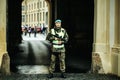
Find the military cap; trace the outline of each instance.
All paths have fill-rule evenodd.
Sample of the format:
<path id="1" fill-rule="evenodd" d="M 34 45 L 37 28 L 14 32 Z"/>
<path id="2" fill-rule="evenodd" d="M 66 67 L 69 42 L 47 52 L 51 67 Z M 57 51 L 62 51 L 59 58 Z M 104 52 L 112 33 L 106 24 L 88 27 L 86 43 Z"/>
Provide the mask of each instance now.
<path id="1" fill-rule="evenodd" d="M 58 19 L 54 21 L 56 22 L 54 23 L 61 22 L 59 23 L 63 22 L 59 19 Z"/>

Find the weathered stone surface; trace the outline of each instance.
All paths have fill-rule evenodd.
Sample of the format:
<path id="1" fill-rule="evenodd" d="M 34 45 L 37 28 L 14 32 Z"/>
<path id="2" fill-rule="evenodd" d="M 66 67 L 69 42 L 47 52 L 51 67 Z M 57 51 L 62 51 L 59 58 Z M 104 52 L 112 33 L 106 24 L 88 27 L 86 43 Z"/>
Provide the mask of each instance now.
<path id="1" fill-rule="evenodd" d="M 8 54 L 6 53 L 5 53 L 2 58 L 1 71 L 0 72 L 4 75 L 10 75 L 10 59 Z"/>
<path id="2" fill-rule="evenodd" d="M 92 65 L 93 67 L 93 73 L 104 73 L 102 62 L 99 54 L 97 53 L 93 53 L 93 57 L 92 55 L 93 59 L 92 57 L 93 61 Z"/>
<path id="3" fill-rule="evenodd" d="M 6 49 L 6 0 L 2 1 L 4 0 L 0 0 L 0 65 L 1 67 L 1 63 L 3 54 L 7 52 Z"/>
<path id="4" fill-rule="evenodd" d="M 120 54 L 120 47 L 113 47 L 112 49 L 112 53 L 116 54 L 114 53 L 119 54 Z"/>
<path id="5" fill-rule="evenodd" d="M 56 74 L 54 74 L 54 78 L 49 79 L 46 77 L 48 76 L 44 74 L 43 76 L 42 74 L 34 75 L 36 74 L 26 75 L 15 74 L 8 76 L 1 76 L 0 74 L 0 80 L 116 80 L 120 80 L 120 78 L 116 77 L 118 76 L 109 75 L 105 75 L 101 74 L 103 75 L 97 74 L 89 74 L 83 73 L 85 74 L 81 73 L 76 74 L 72 73 L 67 73 L 66 76 L 68 78 L 62 79 L 64 78 L 60 78 L 60 74 L 58 73 Z"/>

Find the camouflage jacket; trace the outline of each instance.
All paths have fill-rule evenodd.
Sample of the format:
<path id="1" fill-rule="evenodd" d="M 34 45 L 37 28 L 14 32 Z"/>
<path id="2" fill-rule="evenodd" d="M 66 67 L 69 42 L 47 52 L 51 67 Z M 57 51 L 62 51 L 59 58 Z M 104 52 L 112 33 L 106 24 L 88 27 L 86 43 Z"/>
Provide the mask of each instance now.
<path id="1" fill-rule="evenodd" d="M 65 47 L 61 48 L 54 48 L 53 45 L 55 44 L 51 43 L 56 39 L 54 38 L 60 38 L 60 39 L 62 42 L 62 44 L 66 44 L 68 41 L 68 35 L 65 29 L 63 28 L 62 28 L 58 31 L 54 28 L 52 28 L 48 34 L 46 38 L 46 40 L 50 41 L 50 42 L 52 45 L 52 51 L 55 52 L 65 52 Z M 58 33 L 62 31 L 64 35 L 61 39 L 61 37 L 57 36 L 56 31 Z M 55 33 L 55 35 L 52 34 L 52 30 L 54 29 Z"/>

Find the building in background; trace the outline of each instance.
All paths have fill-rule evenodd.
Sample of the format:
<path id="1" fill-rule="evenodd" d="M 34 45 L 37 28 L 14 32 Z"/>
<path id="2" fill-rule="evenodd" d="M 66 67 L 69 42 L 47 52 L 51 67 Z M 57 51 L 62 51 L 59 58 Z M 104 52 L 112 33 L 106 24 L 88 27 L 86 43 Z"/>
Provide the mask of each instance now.
<path id="1" fill-rule="evenodd" d="M 48 5 L 45 0 L 24 0 L 22 3 L 22 25 L 20 26 L 27 26 L 25 25 L 33 27 L 35 26 L 42 27 L 44 26 L 47 27 L 48 25 Z"/>

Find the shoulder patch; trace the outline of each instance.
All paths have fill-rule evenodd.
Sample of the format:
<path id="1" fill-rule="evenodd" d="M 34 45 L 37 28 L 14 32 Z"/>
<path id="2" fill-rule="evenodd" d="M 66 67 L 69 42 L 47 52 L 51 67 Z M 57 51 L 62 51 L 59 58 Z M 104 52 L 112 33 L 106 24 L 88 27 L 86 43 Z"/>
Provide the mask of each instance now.
<path id="1" fill-rule="evenodd" d="M 51 34 L 55 34 L 54 29 L 51 29 Z"/>
<path id="2" fill-rule="evenodd" d="M 65 29 L 63 28 L 60 29 L 62 30 L 60 31 L 65 32 Z"/>

